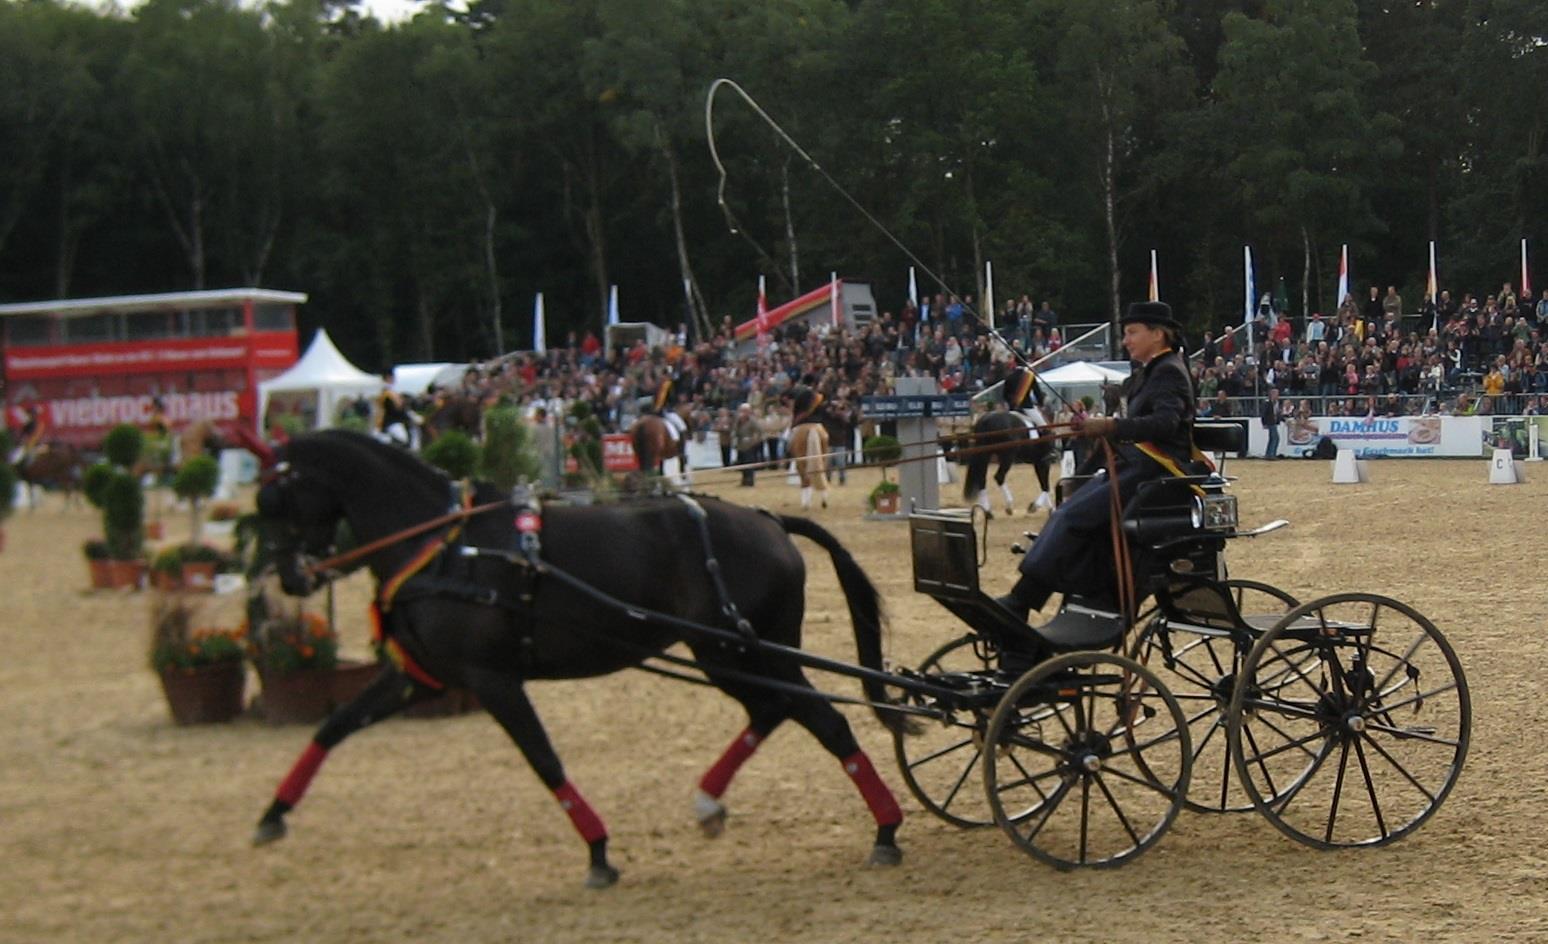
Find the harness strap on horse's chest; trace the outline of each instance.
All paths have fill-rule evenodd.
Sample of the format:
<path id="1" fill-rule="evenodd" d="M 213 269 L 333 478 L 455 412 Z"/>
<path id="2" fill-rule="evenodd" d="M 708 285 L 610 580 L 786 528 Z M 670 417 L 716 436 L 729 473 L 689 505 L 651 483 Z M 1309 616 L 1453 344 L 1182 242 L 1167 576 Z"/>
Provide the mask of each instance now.
<path id="1" fill-rule="evenodd" d="M 445 685 L 421 667 L 396 639 L 385 633 L 384 626 L 384 613 L 374 600 L 369 608 L 372 630 L 372 641 L 401 672 L 416 682 L 437 691 L 445 689 Z"/>

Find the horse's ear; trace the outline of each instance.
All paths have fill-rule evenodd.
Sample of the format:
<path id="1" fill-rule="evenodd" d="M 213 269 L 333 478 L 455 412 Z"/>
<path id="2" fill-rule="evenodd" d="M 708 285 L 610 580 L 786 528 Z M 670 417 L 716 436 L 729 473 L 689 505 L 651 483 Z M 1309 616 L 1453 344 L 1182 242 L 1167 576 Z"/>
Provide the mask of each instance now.
<path id="1" fill-rule="evenodd" d="M 276 456 L 272 448 L 249 429 L 244 426 L 238 426 L 235 430 L 234 437 L 239 445 L 254 454 L 259 460 L 262 468 L 267 469 L 273 466 L 276 461 Z"/>

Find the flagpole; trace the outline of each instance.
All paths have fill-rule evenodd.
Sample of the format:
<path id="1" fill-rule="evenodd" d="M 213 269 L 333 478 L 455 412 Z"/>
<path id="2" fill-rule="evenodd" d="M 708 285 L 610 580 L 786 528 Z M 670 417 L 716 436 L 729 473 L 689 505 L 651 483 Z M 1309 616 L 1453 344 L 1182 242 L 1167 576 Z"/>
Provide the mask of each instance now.
<path id="1" fill-rule="evenodd" d="M 1243 324 L 1246 329 L 1247 344 L 1249 357 L 1251 356 L 1254 344 L 1253 331 L 1254 326 L 1255 282 L 1251 250 L 1249 245 L 1244 245 L 1244 319 Z"/>
<path id="2" fill-rule="evenodd" d="M 983 312 L 986 324 L 993 328 L 995 316 L 993 275 L 992 262 L 985 260 L 985 297 L 983 301 Z"/>
<path id="3" fill-rule="evenodd" d="M 535 299 L 533 321 L 533 349 L 535 353 L 546 353 L 546 331 L 543 292 L 538 292 Z"/>
<path id="4" fill-rule="evenodd" d="M 1432 311 L 1432 329 L 1439 333 L 1438 292 L 1438 278 L 1436 260 L 1436 242 L 1431 240 L 1428 247 L 1429 257 L 1429 271 L 1427 288 Z"/>
<path id="5" fill-rule="evenodd" d="M 1522 297 L 1530 301 L 1531 286 L 1528 259 L 1528 240 L 1524 236 L 1521 240 L 1521 289 Z"/>

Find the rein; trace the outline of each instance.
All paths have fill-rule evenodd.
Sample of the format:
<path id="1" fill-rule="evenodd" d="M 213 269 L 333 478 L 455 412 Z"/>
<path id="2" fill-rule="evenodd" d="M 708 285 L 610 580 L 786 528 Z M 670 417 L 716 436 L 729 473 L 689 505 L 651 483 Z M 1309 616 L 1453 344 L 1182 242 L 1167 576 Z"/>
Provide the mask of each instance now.
<path id="1" fill-rule="evenodd" d="M 334 570 L 355 562 L 378 551 L 453 522 L 464 520 L 508 505 L 509 501 L 501 500 L 444 514 L 438 517 L 390 534 L 355 548 L 309 565 L 305 570 L 308 575 L 315 577 L 325 572 Z"/>

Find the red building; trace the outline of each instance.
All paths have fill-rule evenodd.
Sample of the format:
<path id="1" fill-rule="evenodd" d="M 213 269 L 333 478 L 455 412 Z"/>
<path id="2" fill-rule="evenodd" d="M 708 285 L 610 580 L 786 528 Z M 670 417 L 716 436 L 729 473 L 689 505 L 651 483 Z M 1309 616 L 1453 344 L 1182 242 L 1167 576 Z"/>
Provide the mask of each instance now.
<path id="1" fill-rule="evenodd" d="M 40 407 L 46 428 L 44 439 L 95 447 L 107 430 L 120 423 L 147 424 L 158 398 L 173 429 L 201 420 L 211 420 L 228 430 L 240 424 L 256 429 L 258 383 L 283 372 L 298 360 L 295 307 L 308 299 L 305 294 L 251 288 L 225 290 L 48 301 L 0 305 L 6 423 L 14 429 L 26 421 L 29 406 Z"/>

